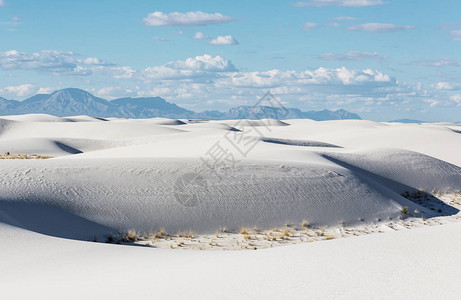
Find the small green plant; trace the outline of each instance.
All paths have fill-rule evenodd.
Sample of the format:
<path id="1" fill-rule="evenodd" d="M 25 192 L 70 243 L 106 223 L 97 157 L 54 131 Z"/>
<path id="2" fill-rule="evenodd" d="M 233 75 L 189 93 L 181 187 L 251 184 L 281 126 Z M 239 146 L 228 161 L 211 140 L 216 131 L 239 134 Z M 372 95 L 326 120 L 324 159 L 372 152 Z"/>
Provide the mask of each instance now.
<path id="1" fill-rule="evenodd" d="M 401 210 L 402 213 L 406 215 L 410 214 L 409 213 L 409 211 L 408 207 L 403 207 Z"/>

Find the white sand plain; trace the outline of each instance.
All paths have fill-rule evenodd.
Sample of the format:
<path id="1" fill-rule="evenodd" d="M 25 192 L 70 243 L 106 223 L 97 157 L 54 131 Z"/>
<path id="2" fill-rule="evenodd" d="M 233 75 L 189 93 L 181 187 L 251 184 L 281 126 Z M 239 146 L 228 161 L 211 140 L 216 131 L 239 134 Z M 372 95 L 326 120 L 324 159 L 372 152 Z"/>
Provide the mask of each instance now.
<path id="1" fill-rule="evenodd" d="M 128 297 L 215 298 L 388 298 L 457 297 L 461 291 L 457 282 L 461 272 L 461 233 L 459 193 L 461 189 L 461 126 L 447 123 L 427 124 L 385 123 L 357 120 L 315 122 L 311 120 L 199 121 L 160 119 L 104 119 L 81 116 L 62 118 L 46 115 L 0 116 L 0 153 L 51 155 L 52 159 L 0 159 L 0 270 L 1 294 L 9 299 L 40 298 L 124 298 Z M 131 230 L 148 237 L 162 229 L 171 234 L 166 238 L 148 238 L 137 243 L 151 245 L 147 247 L 93 243 Z M 288 229 L 290 234 L 271 243 L 269 236 Z M 176 233 L 191 232 L 195 237 L 179 238 Z M 211 168 L 205 165 L 219 156 L 219 164 Z M 375 232 L 364 236 L 342 239 L 338 238 Z M 239 232 L 248 227 L 248 239 Z"/>

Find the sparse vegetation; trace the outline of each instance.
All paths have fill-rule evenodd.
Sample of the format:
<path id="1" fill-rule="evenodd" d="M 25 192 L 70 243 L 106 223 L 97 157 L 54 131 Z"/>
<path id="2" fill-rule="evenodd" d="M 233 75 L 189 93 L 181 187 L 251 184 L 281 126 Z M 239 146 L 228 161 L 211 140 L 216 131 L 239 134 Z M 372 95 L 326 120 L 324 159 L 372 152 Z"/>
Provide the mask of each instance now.
<path id="1" fill-rule="evenodd" d="M 181 232 L 176 235 L 179 237 L 191 239 L 195 237 L 195 234 L 191 231 L 187 231 L 189 232 Z"/>
<path id="2" fill-rule="evenodd" d="M 281 238 L 284 239 L 289 239 L 289 236 L 290 238 L 293 234 L 287 229 L 286 229 L 282 231 Z"/>
<path id="3" fill-rule="evenodd" d="M 155 239 L 164 238 L 166 235 L 165 229 L 161 228 L 161 229 L 154 233 L 150 233 L 149 236 L 150 237 Z"/>
<path id="4" fill-rule="evenodd" d="M 10 152 L 5 152 L 4 154 L 0 154 L 0 159 L 47 159 L 52 158 L 55 156 L 46 155 L 34 154 L 28 155 L 30 154 L 10 154 Z"/>
<path id="5" fill-rule="evenodd" d="M 439 217 L 426 219 L 426 212 L 415 209 L 410 212 L 409 207 L 402 207 L 398 219 L 389 217 L 387 221 L 383 222 L 379 219 L 375 219 L 380 223 L 373 223 L 347 224 L 340 222 L 334 227 L 320 227 L 307 224 L 305 220 L 301 223 L 291 223 L 270 229 L 258 229 L 254 227 L 241 227 L 237 230 L 233 228 L 228 229 L 222 227 L 218 229 L 216 235 L 201 235 L 186 231 L 170 235 L 163 229 L 147 234 L 142 234 L 134 230 L 130 230 L 110 236 L 106 236 L 106 243 L 122 244 L 127 243 L 162 248 L 208 250 L 232 250 L 272 248 L 276 246 L 321 241 L 354 236 L 360 236 L 372 233 L 383 232 L 383 226 L 395 230 L 424 225 L 440 225 Z M 454 205 L 461 200 L 461 192 L 443 194 L 441 198 L 444 204 Z M 421 191 L 414 191 L 424 199 L 428 194 L 421 194 Z M 438 207 L 434 207 L 434 211 L 444 212 Z M 408 193 L 403 196 L 412 197 L 413 193 Z M 96 241 L 96 237 L 90 237 L 90 240 Z"/>
<path id="6" fill-rule="evenodd" d="M 138 240 L 138 235 L 136 231 L 132 229 L 130 230 L 128 230 L 127 233 L 122 236 L 122 241 L 125 242 L 130 243 L 137 242 Z"/>
<path id="7" fill-rule="evenodd" d="M 248 235 L 249 234 L 246 228 L 245 227 L 241 227 L 239 231 L 241 233 L 239 234 Z"/>

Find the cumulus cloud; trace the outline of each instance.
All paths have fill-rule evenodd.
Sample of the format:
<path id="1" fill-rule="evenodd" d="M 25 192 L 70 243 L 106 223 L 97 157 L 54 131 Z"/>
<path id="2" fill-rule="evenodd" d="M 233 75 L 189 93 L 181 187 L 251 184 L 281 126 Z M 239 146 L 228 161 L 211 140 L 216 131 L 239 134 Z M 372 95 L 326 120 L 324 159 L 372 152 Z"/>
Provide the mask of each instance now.
<path id="1" fill-rule="evenodd" d="M 318 56 L 319 59 L 333 61 L 362 61 L 368 59 L 379 59 L 381 60 L 386 58 L 387 57 L 381 55 L 377 52 L 368 52 L 352 51 L 348 51 L 350 52 L 342 53 L 325 53 Z"/>
<path id="2" fill-rule="evenodd" d="M 88 57 L 76 57 L 79 61 L 76 67 L 90 66 L 96 82 L 104 82 L 104 86 L 91 89 L 96 95 L 106 98 L 114 98 L 124 96 L 162 96 L 191 108 L 196 105 L 202 109 L 204 104 L 223 103 L 230 105 L 250 105 L 268 90 L 281 96 L 293 106 L 297 106 L 301 103 L 309 103 L 313 109 L 317 105 L 349 108 L 351 104 L 357 107 L 376 105 L 396 105 L 416 98 L 421 104 L 425 100 L 430 99 L 455 103 L 447 97 L 443 100 L 433 97 L 421 87 L 411 87 L 378 70 L 371 69 L 331 68 L 323 68 L 296 70 L 239 71 L 227 58 L 205 54 L 181 60 L 173 61 L 163 65 L 150 67 L 140 70 L 136 70 L 128 66 L 104 66 L 99 59 Z M 6 98 L 26 97 L 38 92 L 41 88 L 31 85 L 17 87 L 11 86 L 0 89 L 0 94 Z M 43 92 L 50 92 L 44 88 Z"/>
<path id="3" fill-rule="evenodd" d="M 380 23 L 367 23 L 363 24 L 356 25 L 350 26 L 346 28 L 351 31 L 357 31 L 370 32 L 377 33 L 394 32 L 401 31 L 409 29 L 413 29 L 416 27 L 406 25 L 404 26 L 392 24 Z"/>
<path id="4" fill-rule="evenodd" d="M 237 95 L 241 95 L 242 99 L 246 96 L 257 95 L 268 89 L 275 92 L 301 98 L 307 95 L 316 95 L 316 97 L 323 97 L 327 95 L 356 95 L 356 98 L 364 97 L 371 101 L 375 96 L 384 97 L 390 94 L 397 94 L 401 95 L 407 92 L 397 81 L 388 75 L 379 71 L 370 69 L 356 70 L 344 67 L 338 68 L 323 68 L 301 71 L 291 71 L 277 70 L 246 72 L 238 71 L 231 62 L 220 56 L 203 55 L 181 61 L 176 61 L 160 66 L 147 68 L 141 72 L 141 77 L 144 82 L 152 87 L 147 90 L 141 89 L 138 94 L 149 95 L 164 95 L 170 98 L 183 99 L 219 100 L 219 97 L 230 98 Z"/>
<path id="5" fill-rule="evenodd" d="M 312 22 L 305 22 L 303 25 L 303 30 L 310 30 L 315 29 L 319 27 L 321 27 L 317 24 Z"/>
<path id="6" fill-rule="evenodd" d="M 166 67 L 184 70 L 204 70 L 214 72 L 231 72 L 237 70 L 233 64 L 228 60 L 220 56 L 216 56 L 214 57 L 210 55 L 206 54 L 202 56 L 197 56 L 194 58 L 189 58 L 184 61 L 171 62 L 165 65 Z"/>
<path id="7" fill-rule="evenodd" d="M 456 106 L 461 106 L 461 94 L 456 94 L 458 95 L 452 95 L 450 98 L 450 100 L 456 104 L 458 105 Z"/>
<path id="8" fill-rule="evenodd" d="M 85 57 L 69 51 L 43 50 L 39 52 L 29 54 L 13 50 L 2 52 L 0 52 L 0 69 L 9 70 L 36 70 L 58 74 L 65 75 L 88 75 L 93 72 L 87 66 L 108 66 L 109 64 L 97 58 Z"/>
<path id="9" fill-rule="evenodd" d="M 233 72 L 238 71 L 232 63 L 232 62 L 220 56 L 213 56 L 206 54 L 202 56 L 197 56 L 193 58 L 189 58 L 184 61 L 178 61 L 170 62 L 162 66 L 149 67 L 143 70 L 142 74 L 145 79 L 169 79 L 192 78 L 207 77 L 211 78 L 216 77 L 217 73 L 228 72 Z"/>
<path id="10" fill-rule="evenodd" d="M 371 83 L 378 85 L 396 83 L 390 76 L 378 71 L 369 69 L 361 70 L 351 70 L 344 67 L 332 69 L 326 68 L 320 68 L 313 70 L 306 70 L 301 72 L 274 70 L 263 72 L 256 72 L 238 73 L 229 78 L 227 83 L 233 86 L 252 87 L 262 87 L 266 88 L 282 86 L 304 86 L 308 85 L 351 86 L 367 85 Z"/>
<path id="11" fill-rule="evenodd" d="M 308 1 L 302 2 L 297 2 L 292 5 L 300 7 L 307 6 L 314 6 L 318 7 L 331 6 L 354 7 L 359 7 L 374 6 L 386 4 L 389 3 L 379 0 L 312 0 Z"/>
<path id="12" fill-rule="evenodd" d="M 93 66 L 108 66 L 112 65 L 112 64 L 105 62 L 105 61 L 95 57 L 86 57 L 88 58 L 79 59 L 78 62 L 81 62 L 86 65 Z"/>
<path id="13" fill-rule="evenodd" d="M 203 105 L 204 101 L 222 101 L 237 100 L 244 104 L 251 99 L 255 99 L 267 90 L 283 95 L 289 98 L 294 97 L 298 100 L 309 99 L 329 99 L 328 101 L 362 101 L 369 102 L 378 101 L 382 103 L 392 102 L 396 103 L 406 97 L 413 97 L 422 91 L 411 89 L 403 85 L 387 74 L 377 70 L 367 69 L 358 70 L 344 67 L 338 68 L 321 68 L 298 71 L 273 70 L 246 72 L 239 71 L 230 61 L 220 56 L 213 56 L 207 54 L 182 60 L 173 61 L 161 66 L 152 66 L 140 71 L 130 70 L 126 73 L 132 75 L 130 85 L 140 87 L 132 92 L 139 96 L 163 96 L 172 99 L 181 99 L 188 101 L 199 99 L 198 105 Z M 125 90 L 114 85 L 109 88 L 98 91 L 98 95 L 114 95 L 118 92 L 123 94 Z M 123 82 L 118 86 L 124 86 Z"/>
<path id="14" fill-rule="evenodd" d="M 209 42 L 209 44 L 214 45 L 237 45 L 239 44 L 237 40 L 233 37 L 229 35 L 225 36 L 219 36 L 213 39 Z"/>
<path id="15" fill-rule="evenodd" d="M 108 87 L 104 87 L 99 89 L 92 88 L 91 91 L 95 95 L 102 98 L 111 100 L 112 99 L 123 97 L 137 96 L 137 92 L 136 89 L 122 88 L 124 87 L 116 86 L 112 86 Z"/>
<path id="16" fill-rule="evenodd" d="M 211 14 L 199 11 L 193 12 L 181 13 L 179 12 L 165 13 L 157 11 L 147 15 L 143 20 L 143 23 L 148 26 L 202 26 L 212 24 L 226 23 L 231 22 L 236 20 L 231 17 L 223 15 L 219 13 L 215 13 Z"/>
<path id="17" fill-rule="evenodd" d="M 209 37 L 208 35 L 201 32 L 196 32 L 193 38 L 196 39 L 208 39 Z"/>
<path id="18" fill-rule="evenodd" d="M 7 5 L 7 4 L 4 0 L 0 0 L 0 7 L 3 7 Z"/>
<path id="19" fill-rule="evenodd" d="M 432 87 L 438 90 L 456 90 L 460 89 L 460 87 L 459 85 L 448 82 L 437 82 L 437 83 L 432 85 Z"/>
<path id="20" fill-rule="evenodd" d="M 50 94 L 54 91 L 57 90 L 49 87 L 42 87 L 35 93 L 38 94 Z"/>
<path id="21" fill-rule="evenodd" d="M 31 96 L 37 94 L 49 93 L 52 90 L 49 88 L 42 88 L 32 84 L 21 84 L 23 85 L 11 86 L 7 86 L 3 88 L 0 88 L 0 95 L 5 98 L 10 99 L 23 99 Z"/>

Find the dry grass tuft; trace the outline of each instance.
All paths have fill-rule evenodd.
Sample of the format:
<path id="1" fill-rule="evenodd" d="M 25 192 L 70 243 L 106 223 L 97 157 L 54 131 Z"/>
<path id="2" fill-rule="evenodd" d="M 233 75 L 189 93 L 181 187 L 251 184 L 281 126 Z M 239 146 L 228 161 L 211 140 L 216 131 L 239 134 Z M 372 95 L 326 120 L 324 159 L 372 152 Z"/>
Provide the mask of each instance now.
<path id="1" fill-rule="evenodd" d="M 249 234 L 246 228 L 245 227 L 241 227 L 239 231 L 241 233 L 239 234 L 248 235 Z"/>
<path id="2" fill-rule="evenodd" d="M 164 228 L 161 228 L 161 229 L 154 233 L 149 233 L 149 237 L 154 239 L 158 239 L 163 238 L 169 235 L 166 234 L 166 233 Z"/>
<path id="3" fill-rule="evenodd" d="M 191 239 L 195 237 L 196 235 L 191 231 L 187 232 L 181 232 L 176 235 L 179 237 Z"/>
<path id="4" fill-rule="evenodd" d="M 52 158 L 54 157 L 49 155 L 31 154 L 32 155 L 24 154 L 10 154 L 10 152 L 5 152 L 4 154 L 0 154 L 0 159 L 47 159 Z"/>
<path id="5" fill-rule="evenodd" d="M 131 229 L 127 231 L 127 233 L 122 236 L 122 241 L 125 242 L 137 242 L 138 240 L 138 234 L 135 230 Z"/>

